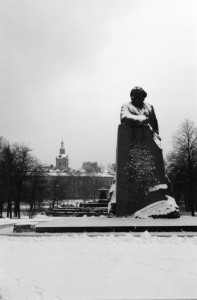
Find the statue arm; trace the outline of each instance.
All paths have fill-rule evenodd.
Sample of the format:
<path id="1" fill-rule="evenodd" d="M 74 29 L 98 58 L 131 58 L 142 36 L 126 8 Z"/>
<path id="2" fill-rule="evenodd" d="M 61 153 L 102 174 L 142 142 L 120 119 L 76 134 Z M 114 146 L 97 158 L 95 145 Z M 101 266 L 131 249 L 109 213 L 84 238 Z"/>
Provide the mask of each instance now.
<path id="1" fill-rule="evenodd" d="M 152 110 L 153 122 L 154 126 L 153 130 L 158 134 L 159 134 L 159 130 L 158 123 L 155 112 L 153 107 L 152 105 Z"/>
<path id="2" fill-rule="evenodd" d="M 148 122 L 148 118 L 144 115 L 140 115 L 132 114 L 129 109 L 127 105 L 123 105 L 121 108 L 121 123 L 124 123 L 131 126 L 134 125 L 140 125 L 147 124 Z"/>

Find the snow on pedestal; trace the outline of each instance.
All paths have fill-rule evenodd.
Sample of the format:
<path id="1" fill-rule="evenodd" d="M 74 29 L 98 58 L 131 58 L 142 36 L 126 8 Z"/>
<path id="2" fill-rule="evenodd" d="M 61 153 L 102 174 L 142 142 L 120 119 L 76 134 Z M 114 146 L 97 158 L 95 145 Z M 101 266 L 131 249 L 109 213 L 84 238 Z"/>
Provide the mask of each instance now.
<path id="1" fill-rule="evenodd" d="M 149 192 L 152 192 L 157 191 L 161 189 L 168 189 L 168 188 L 167 184 L 160 184 L 156 185 L 154 187 L 150 188 L 149 187 Z"/>
<path id="2" fill-rule="evenodd" d="M 176 218 L 180 216 L 179 209 L 174 199 L 175 198 L 169 197 L 171 196 L 166 196 L 167 198 L 167 200 L 158 201 L 145 207 L 142 209 L 135 212 L 134 217 L 137 218 L 141 219 L 152 218 Z"/>

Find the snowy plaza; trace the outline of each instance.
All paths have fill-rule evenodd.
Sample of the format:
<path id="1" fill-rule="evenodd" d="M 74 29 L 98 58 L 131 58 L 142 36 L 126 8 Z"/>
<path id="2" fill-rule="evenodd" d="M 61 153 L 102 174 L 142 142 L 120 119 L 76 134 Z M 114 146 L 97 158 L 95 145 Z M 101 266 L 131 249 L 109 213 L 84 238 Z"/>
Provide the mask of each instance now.
<path id="1" fill-rule="evenodd" d="M 179 236 L 175 233 L 169 233 L 167 237 L 154 235 L 146 231 L 136 236 L 132 233 L 84 234 L 41 234 L 29 233 L 13 234 L 13 227 L 3 227 L 14 221 L 6 219 L 1 220 L 0 241 L 0 300 L 42 300 L 87 299 L 183 299 L 187 298 L 192 299 L 197 298 L 197 238 L 196 234 Z M 35 217 L 35 223 L 41 219 Z M 25 220 L 17 220 L 19 224 Z M 31 222 L 27 218 L 26 223 Z M 191 218 L 193 223 L 195 218 Z"/>
<path id="2" fill-rule="evenodd" d="M 0 300 L 158 300 L 197 299 L 197 50 L 197 0 L 191 0 L 34 0 L 0 0 L 0 171 Z"/>

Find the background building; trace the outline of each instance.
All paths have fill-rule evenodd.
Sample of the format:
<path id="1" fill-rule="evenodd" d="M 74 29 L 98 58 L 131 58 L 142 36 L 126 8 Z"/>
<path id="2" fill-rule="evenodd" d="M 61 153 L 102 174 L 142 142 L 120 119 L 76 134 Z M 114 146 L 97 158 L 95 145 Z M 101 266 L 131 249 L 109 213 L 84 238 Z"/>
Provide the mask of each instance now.
<path id="1" fill-rule="evenodd" d="M 97 162 L 85 162 L 82 164 L 82 168 L 78 170 L 72 169 L 69 166 L 69 161 L 68 157 L 65 153 L 65 149 L 63 139 L 59 150 L 59 154 L 56 158 L 56 167 L 51 166 L 46 168 L 45 183 L 47 194 L 49 199 L 69 200 L 76 199 L 84 199 L 82 200 L 91 199 L 97 199 L 99 195 L 99 188 L 105 188 L 109 190 L 111 186 L 114 179 L 114 174 L 110 171 L 101 172 Z"/>
<path id="2" fill-rule="evenodd" d="M 86 174 L 79 172 L 75 174 L 71 174 L 62 172 L 58 172 L 54 171 L 47 174 L 45 178 L 45 182 L 47 189 L 47 193 L 50 197 L 48 198 L 53 199 L 65 200 L 74 199 L 84 199 L 82 200 L 91 199 L 97 199 L 99 195 L 99 188 L 106 188 L 109 190 L 111 186 L 115 176 L 109 174 L 103 173 L 94 173 L 94 175 Z"/>
<path id="3" fill-rule="evenodd" d="M 69 168 L 69 161 L 68 156 L 65 155 L 65 152 L 64 143 L 62 139 L 60 150 L 59 148 L 59 154 L 56 158 L 56 168 L 60 170 L 65 170 L 63 169 L 68 170 Z"/>

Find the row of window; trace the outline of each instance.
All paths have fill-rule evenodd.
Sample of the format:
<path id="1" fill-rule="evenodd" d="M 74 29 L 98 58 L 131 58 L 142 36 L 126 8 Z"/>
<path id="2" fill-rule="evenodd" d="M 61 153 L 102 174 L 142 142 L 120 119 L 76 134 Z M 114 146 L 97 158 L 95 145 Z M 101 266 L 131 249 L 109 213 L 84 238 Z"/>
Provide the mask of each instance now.
<path id="1" fill-rule="evenodd" d="M 63 185 L 65 184 L 74 185 L 78 185 L 76 186 L 80 185 L 99 186 L 111 186 L 113 180 L 105 180 L 99 181 L 101 180 L 97 181 L 96 179 L 94 183 L 92 180 L 74 180 L 71 179 L 67 180 L 60 181 L 62 180 L 60 180 L 56 182 L 54 181 L 49 182 L 52 184 L 50 185 L 54 185 L 54 183 L 58 184 L 58 183 Z M 48 183 L 47 179 L 46 181 L 46 185 Z"/>
<path id="2" fill-rule="evenodd" d="M 48 185 L 48 192 L 49 190 L 52 194 L 60 192 L 67 193 L 67 192 L 70 193 L 77 193 L 75 194 L 79 195 L 83 194 L 87 192 L 87 194 L 90 194 L 94 192 L 94 187 L 92 186 L 88 187 L 88 188 L 83 190 L 83 187 L 77 186 L 78 187 L 74 186 L 71 186 L 67 187 L 61 186 L 55 187 L 55 190 L 54 187 L 49 187 Z M 95 192 L 98 193 L 99 188 L 104 187 L 100 185 L 95 187 Z M 107 188 L 109 189 L 109 185 Z"/>
<path id="3" fill-rule="evenodd" d="M 57 167 L 59 167 L 63 166 L 68 167 L 68 162 L 66 161 L 62 161 L 64 162 L 60 161 L 57 163 Z"/>

